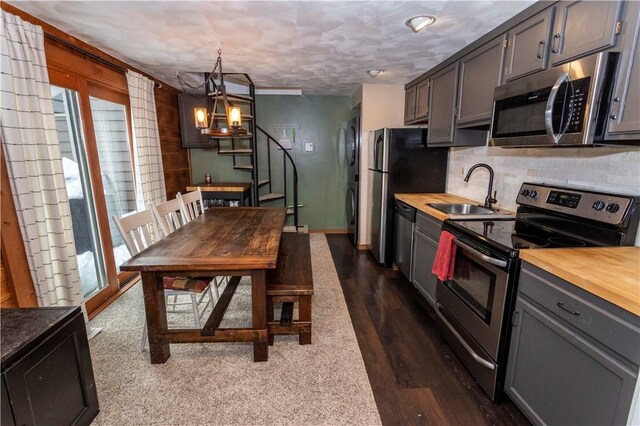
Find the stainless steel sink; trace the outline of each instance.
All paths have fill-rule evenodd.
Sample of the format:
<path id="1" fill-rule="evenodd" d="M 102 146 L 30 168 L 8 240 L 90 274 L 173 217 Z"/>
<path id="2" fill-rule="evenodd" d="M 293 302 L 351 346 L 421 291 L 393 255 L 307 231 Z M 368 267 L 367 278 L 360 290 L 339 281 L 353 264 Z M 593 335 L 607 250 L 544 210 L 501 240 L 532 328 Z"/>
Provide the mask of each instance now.
<path id="1" fill-rule="evenodd" d="M 488 215 L 495 214 L 494 210 L 477 205 L 460 203 L 429 203 L 427 205 L 448 214 L 455 215 Z"/>

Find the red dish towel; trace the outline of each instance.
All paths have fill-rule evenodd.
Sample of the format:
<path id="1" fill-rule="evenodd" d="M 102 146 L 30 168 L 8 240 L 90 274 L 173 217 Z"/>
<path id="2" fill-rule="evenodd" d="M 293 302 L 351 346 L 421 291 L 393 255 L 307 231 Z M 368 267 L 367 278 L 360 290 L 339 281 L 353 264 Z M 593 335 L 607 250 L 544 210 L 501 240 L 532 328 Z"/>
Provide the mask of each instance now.
<path id="1" fill-rule="evenodd" d="M 453 276 L 456 250 L 456 246 L 453 242 L 455 237 L 450 233 L 442 230 L 436 255 L 432 269 L 432 273 L 438 276 L 438 278 L 442 281 L 450 280 Z"/>

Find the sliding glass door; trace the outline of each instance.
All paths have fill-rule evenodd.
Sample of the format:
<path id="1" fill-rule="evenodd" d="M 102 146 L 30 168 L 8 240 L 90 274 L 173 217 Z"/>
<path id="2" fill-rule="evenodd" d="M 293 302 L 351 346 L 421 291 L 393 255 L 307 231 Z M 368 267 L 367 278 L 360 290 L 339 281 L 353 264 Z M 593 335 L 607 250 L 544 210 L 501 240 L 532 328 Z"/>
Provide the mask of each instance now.
<path id="1" fill-rule="evenodd" d="M 63 157 L 63 167 L 70 207 L 81 281 L 88 311 L 90 312 L 117 292 L 123 283 L 135 274 L 119 271 L 119 266 L 130 257 L 113 219 L 121 217 L 136 211 L 135 175 L 133 170 L 129 100 L 126 94 L 88 83 L 71 75 L 50 70 L 51 92 L 56 120 L 56 127 Z"/>

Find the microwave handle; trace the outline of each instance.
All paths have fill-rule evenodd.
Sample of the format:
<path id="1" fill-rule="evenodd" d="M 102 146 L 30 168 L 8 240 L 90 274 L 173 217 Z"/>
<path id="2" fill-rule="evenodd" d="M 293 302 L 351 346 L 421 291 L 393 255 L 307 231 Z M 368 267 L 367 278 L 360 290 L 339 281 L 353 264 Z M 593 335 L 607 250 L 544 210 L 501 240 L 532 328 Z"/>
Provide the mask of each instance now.
<path id="1" fill-rule="evenodd" d="M 553 110 L 556 98 L 561 85 L 565 83 L 571 84 L 571 80 L 568 74 L 566 72 L 561 74 L 555 82 L 551 90 L 546 104 L 544 120 L 545 128 L 548 137 L 557 145 L 564 134 L 573 114 L 572 107 L 569 111 L 569 115 L 564 128 L 559 134 L 555 134 L 553 130 Z"/>

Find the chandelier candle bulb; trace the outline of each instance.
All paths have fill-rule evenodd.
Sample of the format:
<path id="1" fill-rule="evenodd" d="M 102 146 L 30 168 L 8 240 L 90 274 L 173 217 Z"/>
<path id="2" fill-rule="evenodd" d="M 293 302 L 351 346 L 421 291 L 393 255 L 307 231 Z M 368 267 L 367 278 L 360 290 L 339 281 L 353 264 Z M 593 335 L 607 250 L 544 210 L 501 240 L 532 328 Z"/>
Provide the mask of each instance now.
<path id="1" fill-rule="evenodd" d="M 239 107 L 234 106 L 230 106 L 229 108 L 228 115 L 229 126 L 232 127 L 240 127 L 241 125 L 241 111 Z"/>
<path id="2" fill-rule="evenodd" d="M 195 123 L 196 128 L 200 129 L 208 127 L 207 114 L 208 116 L 206 108 L 199 107 L 194 109 Z"/>

